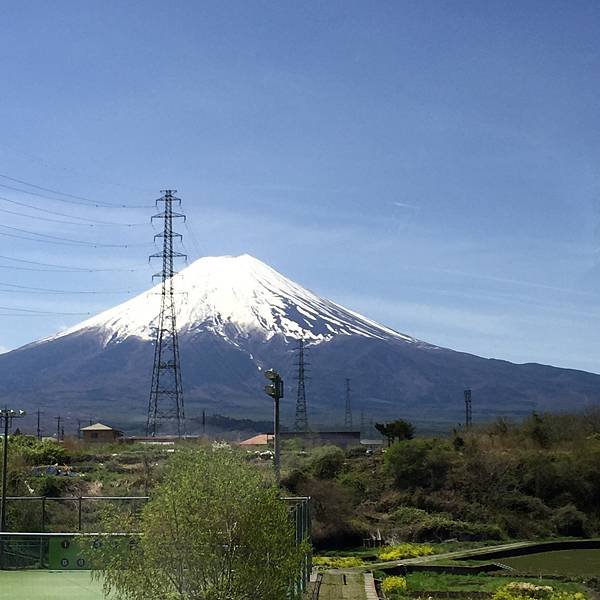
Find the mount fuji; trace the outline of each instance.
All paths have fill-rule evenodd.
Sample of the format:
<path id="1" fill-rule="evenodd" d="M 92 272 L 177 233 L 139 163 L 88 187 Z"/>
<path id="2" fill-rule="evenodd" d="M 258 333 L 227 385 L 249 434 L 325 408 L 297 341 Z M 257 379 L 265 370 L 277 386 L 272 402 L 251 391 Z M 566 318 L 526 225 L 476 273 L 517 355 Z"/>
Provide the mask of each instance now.
<path id="1" fill-rule="evenodd" d="M 176 306 L 186 415 L 195 417 L 204 410 L 241 418 L 264 419 L 271 414 L 271 403 L 262 391 L 265 381 L 261 370 L 272 367 L 281 372 L 287 384 L 283 415 L 292 422 L 295 396 L 295 348 L 299 339 L 305 339 L 311 376 L 306 386 L 310 421 L 335 427 L 343 420 L 346 378 L 352 378 L 352 400 L 356 421 L 361 410 L 374 419 L 407 418 L 420 422 L 459 422 L 463 413 L 462 392 L 466 386 L 473 390 L 474 416 L 482 419 L 500 415 L 518 417 L 536 410 L 578 410 L 600 399 L 600 375 L 536 364 L 519 365 L 440 348 L 390 329 L 305 289 L 250 255 L 201 258 L 176 275 Z M 153 358 L 153 340 L 159 312 L 160 285 L 66 330 L 0 356 L 0 376 L 5 393 L 22 408 L 47 410 L 73 418 L 106 419 L 131 431 L 140 430 L 145 422 Z"/>

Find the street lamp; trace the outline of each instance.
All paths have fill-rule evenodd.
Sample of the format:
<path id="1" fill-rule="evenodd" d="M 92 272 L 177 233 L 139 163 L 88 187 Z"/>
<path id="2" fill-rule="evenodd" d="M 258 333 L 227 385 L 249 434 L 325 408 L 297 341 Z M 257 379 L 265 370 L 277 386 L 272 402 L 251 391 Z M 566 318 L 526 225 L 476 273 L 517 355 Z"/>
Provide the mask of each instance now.
<path id="1" fill-rule="evenodd" d="M 272 382 L 264 387 L 266 394 L 272 397 L 274 401 L 274 464 L 275 478 L 278 485 L 280 482 L 280 456 L 279 433 L 279 401 L 284 395 L 284 384 L 283 380 L 275 370 L 269 369 L 264 373 L 266 378 Z"/>
<path id="2" fill-rule="evenodd" d="M 8 444 L 8 434 L 9 428 L 14 418 L 21 418 L 25 416 L 26 412 L 21 410 L 17 411 L 5 408 L 0 410 L 0 420 L 4 420 L 3 456 L 2 488 L 2 492 L 0 508 L 0 532 L 5 532 L 6 526 L 6 502 L 7 488 Z"/>

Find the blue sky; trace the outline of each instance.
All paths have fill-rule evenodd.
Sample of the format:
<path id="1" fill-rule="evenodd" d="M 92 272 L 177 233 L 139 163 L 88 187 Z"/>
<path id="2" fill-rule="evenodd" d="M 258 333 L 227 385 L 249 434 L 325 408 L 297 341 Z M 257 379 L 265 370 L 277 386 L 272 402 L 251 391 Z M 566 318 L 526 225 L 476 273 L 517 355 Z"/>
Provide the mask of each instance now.
<path id="1" fill-rule="evenodd" d="M 61 237 L 129 247 L 115 248 L 41 242 L 0 235 L 0 311 L 0 346 L 11 349 L 81 320 L 76 314 L 14 316 L 14 307 L 57 313 L 94 313 L 148 287 L 152 270 L 146 265 L 153 231 L 147 223 L 160 188 L 177 188 L 189 218 L 184 241 L 191 257 L 249 252 L 316 292 L 406 333 L 459 350 L 521 362 L 535 361 L 600 372 L 599 332 L 600 130 L 600 5 L 596 2 L 409 1 L 377 2 L 220 2 L 24 2 L 1 5 L 0 63 L 3 80 L 0 119 L 0 174 L 102 203 L 127 204 L 144 208 L 116 209 L 63 202 L 68 199 L 0 177 L 0 224 Z M 78 267 L 137 270 L 52 273 L 11 269 L 28 265 L 10 258 Z M 107 293 L 50 295 L 9 285 Z M 68 218 L 16 205 L 14 201 L 66 214 Z M 84 218 L 135 226 L 95 224 Z M 27 235 L 0 226 L 0 234 Z M 36 221 L 32 215 L 71 222 Z"/>

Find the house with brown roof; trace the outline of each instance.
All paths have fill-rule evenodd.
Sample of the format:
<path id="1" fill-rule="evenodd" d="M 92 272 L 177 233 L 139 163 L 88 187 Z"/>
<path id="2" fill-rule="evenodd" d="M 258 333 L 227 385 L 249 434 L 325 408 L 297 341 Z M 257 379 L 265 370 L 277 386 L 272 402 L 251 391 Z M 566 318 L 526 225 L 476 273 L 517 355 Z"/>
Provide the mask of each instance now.
<path id="1" fill-rule="evenodd" d="M 101 422 L 81 428 L 80 430 L 84 441 L 98 443 L 110 443 L 115 441 L 123 436 L 123 432 L 119 430 L 103 424 Z"/>

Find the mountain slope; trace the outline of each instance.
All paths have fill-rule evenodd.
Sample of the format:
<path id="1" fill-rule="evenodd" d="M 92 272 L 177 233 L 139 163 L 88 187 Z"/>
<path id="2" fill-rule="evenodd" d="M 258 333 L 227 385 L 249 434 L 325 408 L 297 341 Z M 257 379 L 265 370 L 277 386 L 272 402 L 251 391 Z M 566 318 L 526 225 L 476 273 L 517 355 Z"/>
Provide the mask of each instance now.
<path id="1" fill-rule="evenodd" d="M 360 410 L 378 419 L 404 416 L 414 420 L 461 421 L 463 388 L 472 387 L 475 418 L 499 414 L 520 416 L 534 410 L 578 409 L 600 398 L 600 375 L 533 364 L 517 365 L 439 348 L 397 332 L 320 297 L 289 280 L 255 258 L 245 255 L 238 257 L 213 257 L 200 259 L 177 275 L 178 302 L 177 319 L 180 342 L 185 403 L 188 416 L 197 415 L 204 409 L 243 418 L 268 418 L 272 406 L 263 392 L 263 368 L 276 367 L 286 379 L 287 393 L 284 403 L 284 419 L 293 420 L 295 359 L 294 348 L 299 338 L 307 340 L 311 378 L 307 385 L 310 417 L 313 422 L 339 424 L 343 419 L 345 377 L 351 377 L 356 421 Z M 33 410 L 40 406 L 75 419 L 111 420 L 133 431 L 145 422 L 153 355 L 153 333 L 159 310 L 159 286 L 151 290 L 56 335 L 0 356 L 0 374 L 4 389 L 19 406 Z"/>

